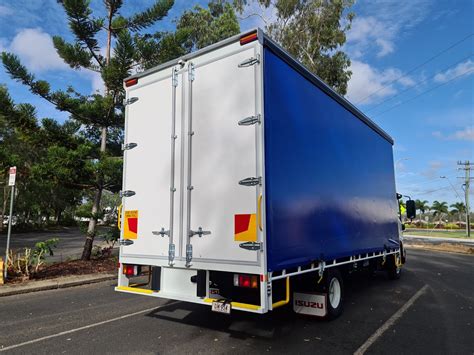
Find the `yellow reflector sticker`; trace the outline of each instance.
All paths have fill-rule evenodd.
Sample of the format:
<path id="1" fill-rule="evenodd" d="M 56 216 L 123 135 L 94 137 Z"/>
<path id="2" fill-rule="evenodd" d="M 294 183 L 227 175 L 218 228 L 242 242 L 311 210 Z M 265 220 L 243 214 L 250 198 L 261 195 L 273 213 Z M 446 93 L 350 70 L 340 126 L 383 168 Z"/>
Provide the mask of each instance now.
<path id="1" fill-rule="evenodd" d="M 124 212 L 124 231 L 123 238 L 126 239 L 137 239 L 138 233 L 138 210 L 130 210 Z"/>

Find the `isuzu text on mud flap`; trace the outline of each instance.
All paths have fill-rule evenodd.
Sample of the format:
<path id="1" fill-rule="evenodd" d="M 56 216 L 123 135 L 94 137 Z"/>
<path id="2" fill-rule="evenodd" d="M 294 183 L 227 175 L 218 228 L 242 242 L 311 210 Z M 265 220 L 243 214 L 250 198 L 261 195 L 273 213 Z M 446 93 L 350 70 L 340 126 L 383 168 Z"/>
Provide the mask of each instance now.
<path id="1" fill-rule="evenodd" d="M 404 257 L 395 187 L 391 137 L 352 105 L 290 56 L 260 30 L 253 30 L 223 41 L 126 79 L 124 158 L 122 200 L 120 211 L 120 267 L 117 291 L 180 300 L 209 306 L 214 311 L 226 313 L 236 310 L 264 313 L 292 303 L 295 312 L 331 318 L 341 314 L 344 295 L 342 274 L 363 268 L 386 269 L 392 278 L 398 278 Z"/>

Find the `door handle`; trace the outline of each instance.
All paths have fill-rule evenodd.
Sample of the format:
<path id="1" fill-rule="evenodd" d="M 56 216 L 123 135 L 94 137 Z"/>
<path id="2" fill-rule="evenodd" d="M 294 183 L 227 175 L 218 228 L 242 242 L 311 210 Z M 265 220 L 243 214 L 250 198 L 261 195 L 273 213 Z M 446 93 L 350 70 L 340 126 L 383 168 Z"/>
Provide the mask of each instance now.
<path id="1" fill-rule="evenodd" d="M 205 231 L 201 228 L 203 227 L 199 227 L 197 231 L 190 230 L 189 233 L 190 237 L 194 236 L 195 235 L 199 235 L 197 236 L 202 237 L 204 235 L 209 235 L 212 233 L 209 231 Z"/>

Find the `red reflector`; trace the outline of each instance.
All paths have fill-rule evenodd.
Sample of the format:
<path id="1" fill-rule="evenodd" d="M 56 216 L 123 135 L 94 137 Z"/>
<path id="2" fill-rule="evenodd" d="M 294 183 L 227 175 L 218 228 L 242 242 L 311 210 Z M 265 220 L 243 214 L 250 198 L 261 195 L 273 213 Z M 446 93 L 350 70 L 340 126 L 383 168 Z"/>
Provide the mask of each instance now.
<path id="1" fill-rule="evenodd" d="M 255 32 L 248 34 L 240 38 L 240 45 L 243 45 L 251 42 L 256 40 L 258 37 L 258 35 L 256 31 Z"/>
<path id="2" fill-rule="evenodd" d="M 130 79 L 125 82 L 125 86 L 128 87 L 135 85 L 138 83 L 138 78 L 132 78 L 134 79 Z"/>

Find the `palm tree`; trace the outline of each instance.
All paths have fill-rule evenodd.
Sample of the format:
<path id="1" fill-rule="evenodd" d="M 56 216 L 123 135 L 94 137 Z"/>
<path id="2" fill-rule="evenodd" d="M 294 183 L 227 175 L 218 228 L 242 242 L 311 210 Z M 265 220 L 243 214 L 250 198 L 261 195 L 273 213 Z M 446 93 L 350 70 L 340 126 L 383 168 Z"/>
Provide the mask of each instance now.
<path id="1" fill-rule="evenodd" d="M 450 205 L 450 206 L 452 209 L 450 212 L 454 214 L 458 213 L 465 213 L 466 210 L 465 205 L 463 202 L 457 202 L 455 203 Z"/>
<path id="2" fill-rule="evenodd" d="M 448 206 L 447 202 L 440 202 L 436 200 L 437 201 L 434 201 L 430 209 L 434 211 L 434 216 L 438 214 L 440 215 L 443 213 L 448 213 Z"/>
<path id="3" fill-rule="evenodd" d="M 457 202 L 449 206 L 452 208 L 450 212 L 453 215 L 457 215 L 457 219 L 460 220 L 461 214 L 465 213 L 466 212 L 466 208 L 464 203 L 462 202 Z"/>
<path id="4" fill-rule="evenodd" d="M 421 215 L 422 214 L 426 213 L 424 212 L 430 209 L 429 205 L 427 204 L 430 203 L 426 200 L 421 201 L 421 200 L 418 199 L 415 201 L 416 209 L 420 211 Z"/>

